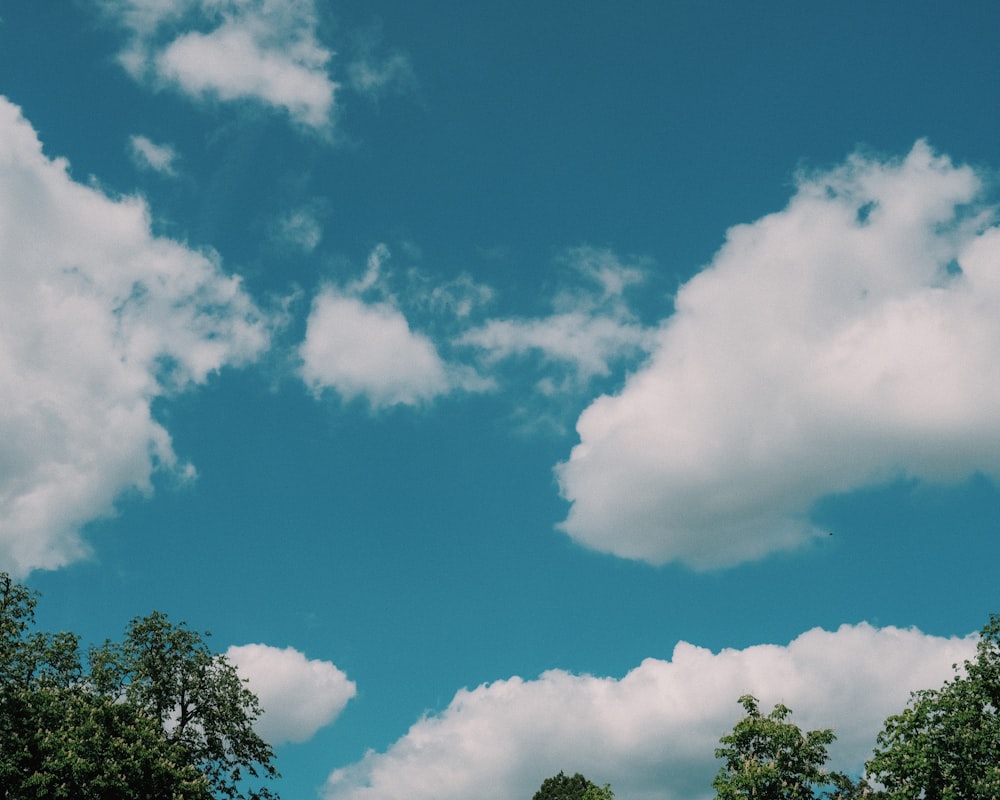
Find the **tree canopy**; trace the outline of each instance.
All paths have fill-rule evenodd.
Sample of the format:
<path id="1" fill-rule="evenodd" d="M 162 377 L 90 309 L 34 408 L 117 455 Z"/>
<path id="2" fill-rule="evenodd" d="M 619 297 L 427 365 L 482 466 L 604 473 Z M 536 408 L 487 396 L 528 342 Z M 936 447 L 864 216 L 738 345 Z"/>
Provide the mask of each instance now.
<path id="1" fill-rule="evenodd" d="M 78 637 L 68 632 L 49 634 L 34 630 L 37 595 L 0 572 L 0 800 L 275 800 L 266 780 L 276 777 L 272 750 L 252 728 L 261 711 L 258 700 L 225 657 L 211 650 L 203 635 L 157 611 L 130 621 L 120 642 L 108 641 L 82 656 Z M 1000 616 L 994 614 L 982 630 L 974 660 L 966 661 L 942 687 L 914 692 L 906 709 L 886 720 L 862 781 L 826 768 L 829 745 L 836 739 L 832 729 L 804 731 L 790 720 L 792 711 L 780 703 L 765 715 L 752 694 L 738 699 L 745 712 L 714 753 L 723 763 L 712 784 L 718 800 L 854 800 L 865 797 L 893 800 L 977 800 L 1000 797 Z M 532 800 L 615 800 L 610 785 L 598 786 L 579 773 L 568 776 L 562 771 L 544 781 Z"/>
<path id="2" fill-rule="evenodd" d="M 224 657 L 210 651 L 202 636 L 158 613 L 132 620 L 121 643 L 107 642 L 82 659 L 78 639 L 72 633 L 46 634 L 33 631 L 36 596 L 0 572 L 0 800 L 209 800 L 220 796 L 240 800 L 267 800 L 276 796 L 259 781 L 276 776 L 272 750 L 251 728 L 260 711 L 257 700 Z"/>
<path id="3" fill-rule="evenodd" d="M 832 789 L 834 793 L 848 780 L 844 775 L 830 773 L 824 768 L 828 757 L 827 746 L 835 740 L 833 730 L 824 729 L 805 732 L 788 720 L 792 711 L 780 703 L 766 716 L 760 711 L 757 699 L 749 694 L 738 699 L 746 713 L 736 724 L 733 731 L 719 739 L 722 746 L 714 752 L 724 763 L 712 784 L 720 800 L 740 800 L 745 797 L 760 800 L 813 800 L 821 789 Z"/>
<path id="4" fill-rule="evenodd" d="M 713 783 L 719 800 L 797 798 L 811 800 L 818 795 L 845 800 L 862 797 L 881 798 L 885 800 L 977 800 L 1000 797 L 1000 616 L 993 614 L 982 629 L 975 658 L 955 667 L 955 676 L 938 689 L 924 689 L 914 692 L 906 709 L 886 720 L 872 755 L 865 766 L 865 778 L 856 782 L 843 773 L 826 771 L 827 747 L 835 739 L 832 729 L 804 732 L 788 721 L 790 710 L 779 704 L 767 717 L 760 713 L 756 699 L 748 695 L 739 699 L 747 713 L 730 734 L 722 736 L 716 756 L 725 762 Z"/>
<path id="5" fill-rule="evenodd" d="M 886 796 L 892 800 L 965 800 L 1000 797 L 1000 641 L 1000 616 L 992 615 L 982 630 L 975 659 L 970 661 L 939 689 L 920 690 L 914 693 L 907 708 L 900 714 L 889 717 L 878 737 L 875 752 L 867 765 L 868 775 L 884 787 Z"/>
<path id="6" fill-rule="evenodd" d="M 558 774 L 544 780 L 540 788 L 533 796 L 533 800 L 614 800 L 614 794 L 607 783 L 602 787 L 595 784 L 579 773 L 567 777 L 561 770 Z"/>

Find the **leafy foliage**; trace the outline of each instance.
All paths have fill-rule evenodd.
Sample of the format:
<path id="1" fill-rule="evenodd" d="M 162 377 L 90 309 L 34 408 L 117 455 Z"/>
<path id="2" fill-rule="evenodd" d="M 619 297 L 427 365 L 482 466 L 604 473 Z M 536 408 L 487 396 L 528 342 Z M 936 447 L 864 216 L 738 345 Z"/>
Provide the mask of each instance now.
<path id="1" fill-rule="evenodd" d="M 46 689 L 25 693 L 21 696 L 18 776 L 7 797 L 37 800 L 60 798 L 87 800 L 136 800 L 140 798 L 169 798 L 173 800 L 207 800 L 211 796 L 207 779 L 192 766 L 184 764 L 182 752 L 165 740 L 157 722 L 135 708 L 79 688 Z"/>
<path id="2" fill-rule="evenodd" d="M 610 784 L 605 784 L 602 788 L 592 783 L 584 793 L 583 800 L 614 800 L 614 793 L 611 789 Z"/>
<path id="3" fill-rule="evenodd" d="M 609 786 L 601 788 L 591 782 L 581 774 L 577 773 L 572 776 L 567 776 L 561 770 L 558 774 L 544 780 L 540 788 L 533 796 L 533 800 L 614 800 Z"/>
<path id="4" fill-rule="evenodd" d="M 823 768 L 828 758 L 827 747 L 836 739 L 831 729 L 802 732 L 798 726 L 787 721 L 792 711 L 780 703 L 766 716 L 761 713 L 758 702 L 752 695 L 745 695 L 738 700 L 747 714 L 735 724 L 733 731 L 719 739 L 722 746 L 715 751 L 715 756 L 725 762 L 713 782 L 719 800 L 738 800 L 743 797 L 759 800 L 813 800 L 820 789 L 827 788 L 827 796 L 844 797 L 854 790 L 854 785 L 847 776 L 828 772 Z"/>
<path id="5" fill-rule="evenodd" d="M 964 670 L 938 690 L 923 690 L 914 693 L 908 706 L 902 713 L 889 718 L 878 738 L 875 753 L 867 765 L 868 775 L 883 785 L 890 800 L 964 800 L 1000 797 L 1000 629 L 1000 616 L 993 615 L 982 630 L 975 660 L 965 662 Z"/>
<path id="6" fill-rule="evenodd" d="M 207 646 L 204 636 L 158 612 L 131 620 L 121 643 L 109 642 L 91 651 L 85 663 L 73 633 L 44 634 L 32 630 L 37 596 L 0 572 L 0 800 L 274 800 L 275 796 L 261 781 L 277 776 L 271 749 L 252 729 L 261 707 L 229 662 Z M 880 788 L 825 769 L 829 746 L 836 738 L 830 728 L 804 732 L 789 720 L 791 710 L 780 704 L 765 716 L 753 695 L 739 698 L 745 712 L 714 753 L 724 762 L 712 784 L 719 800 L 862 800 L 976 800 L 1000 797 L 1000 616 L 994 614 L 982 630 L 975 657 L 939 689 L 915 691 L 906 710 L 887 719 L 866 773 Z M 610 785 L 598 786 L 580 774 L 560 773 L 544 781 L 532 800 L 615 800 Z"/>
<path id="7" fill-rule="evenodd" d="M 89 672 L 84 669 L 77 637 L 69 633 L 48 635 L 31 631 L 37 597 L 0 572 L 0 800 L 209 800 L 220 796 L 242 800 L 266 800 L 275 796 L 266 787 L 249 787 L 246 779 L 275 777 L 271 749 L 251 728 L 260 711 L 258 702 L 223 656 L 212 653 L 201 636 L 182 624 L 174 625 L 160 613 L 131 621 L 122 644 L 108 643 L 90 653 Z"/>
<path id="8" fill-rule="evenodd" d="M 108 643 L 91 653 L 92 680 L 102 694 L 121 697 L 162 724 L 168 742 L 179 748 L 186 762 L 205 775 L 216 795 L 247 800 L 262 800 L 275 796 L 265 787 L 245 788 L 246 778 L 274 777 L 277 770 L 271 765 L 272 749 L 253 730 L 253 723 L 262 712 L 257 699 L 246 687 L 231 664 L 221 655 L 213 653 L 200 635 L 183 624 L 173 625 L 163 613 L 155 612 L 147 617 L 133 619 L 121 644 Z"/>

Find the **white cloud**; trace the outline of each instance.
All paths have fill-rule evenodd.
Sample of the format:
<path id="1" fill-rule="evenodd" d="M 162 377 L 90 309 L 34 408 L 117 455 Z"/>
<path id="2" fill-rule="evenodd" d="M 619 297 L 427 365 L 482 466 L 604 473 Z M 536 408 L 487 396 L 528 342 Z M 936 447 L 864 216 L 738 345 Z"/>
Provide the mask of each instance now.
<path id="1" fill-rule="evenodd" d="M 330 388 L 347 400 L 363 396 L 375 410 L 398 405 L 418 405 L 455 390 L 480 391 L 490 386 L 489 382 L 462 365 L 446 363 L 431 338 L 412 328 L 390 291 L 383 267 L 391 254 L 385 244 L 378 244 L 369 255 L 364 275 L 341 288 L 328 283 L 314 298 L 308 319 L 305 339 L 299 349 L 302 379 L 317 395 Z M 373 295 L 384 298 L 380 300 L 363 299 Z"/>
<path id="2" fill-rule="evenodd" d="M 472 345 L 485 351 L 487 362 L 495 363 L 501 360 L 537 353 L 549 362 L 559 362 L 571 366 L 575 381 L 585 381 L 594 376 L 609 374 L 612 361 L 626 354 L 640 352 L 650 336 L 639 325 L 626 323 L 612 318 L 592 315 L 584 311 L 570 311 L 536 319 L 496 319 L 463 334 L 458 343 L 465 345 Z"/>
<path id="3" fill-rule="evenodd" d="M 197 97 L 210 97 L 225 101 L 250 99 L 285 111 L 293 120 L 317 130 L 329 127 L 337 85 L 329 76 L 326 68 L 333 54 L 317 40 L 317 14 L 315 0 L 185 0 L 179 3 L 156 0 L 129 0 L 103 3 L 104 10 L 131 34 L 130 44 L 120 57 L 123 65 L 136 79 L 151 79 Z"/>
<path id="4" fill-rule="evenodd" d="M 264 712 L 257 722 L 256 729 L 259 735 L 272 745 L 288 742 L 303 742 L 311 738 L 319 729 L 332 723 L 356 693 L 356 685 L 330 661 L 307 659 L 304 654 L 290 647 L 282 649 L 260 644 L 229 647 L 225 655 L 258 698 Z"/>
<path id="5" fill-rule="evenodd" d="M 641 265 L 625 265 L 610 251 L 581 246 L 566 252 L 562 260 L 574 273 L 573 288 L 559 291 L 552 300 L 552 313 L 544 317 L 492 319 L 463 333 L 457 340 L 457 344 L 476 348 L 487 367 L 504 360 L 536 355 L 549 365 L 559 365 L 569 370 L 563 384 L 577 388 L 594 377 L 610 375 L 612 364 L 626 357 L 641 355 L 653 345 L 652 332 L 641 325 L 625 301 L 625 291 L 642 282 L 644 275 Z M 554 386 L 548 374 L 538 382 L 541 388 Z"/>
<path id="6" fill-rule="evenodd" d="M 277 238 L 282 242 L 288 244 L 305 253 L 310 253 L 314 251 L 322 239 L 323 232 L 322 227 L 313 209 L 307 206 L 295 209 L 280 218 L 277 225 Z"/>
<path id="7" fill-rule="evenodd" d="M 147 137 L 140 135 L 134 135 L 129 139 L 130 153 L 135 164 L 142 169 L 149 169 L 170 176 L 175 175 L 176 171 L 174 165 L 177 159 L 177 153 L 172 146 L 165 144 L 156 144 Z"/>
<path id="8" fill-rule="evenodd" d="M 422 299 L 425 306 L 434 313 L 442 315 L 449 315 L 459 320 L 466 320 L 476 310 L 492 302 L 495 293 L 491 287 L 477 282 L 467 273 L 462 273 L 452 280 L 436 282 L 433 287 L 423 293 Z"/>
<path id="9" fill-rule="evenodd" d="M 113 512 L 114 499 L 128 490 L 149 491 L 151 474 L 159 468 L 187 475 L 192 469 L 178 464 L 167 430 L 152 418 L 152 400 L 202 382 L 220 367 L 252 360 L 269 343 L 266 321 L 235 277 L 224 274 L 216 258 L 151 234 L 147 206 L 137 198 L 112 199 L 69 178 L 67 162 L 45 158 L 35 132 L 16 106 L 0 97 L 0 329 L 0 568 L 21 575 L 35 568 L 56 568 L 84 555 L 87 549 L 78 532 L 84 523 Z"/>
<path id="10" fill-rule="evenodd" d="M 830 172 L 802 177 L 787 208 L 750 224 L 734 227 L 710 265 L 678 291 L 674 314 L 661 326 L 654 354 L 617 395 L 598 398 L 578 419 L 579 443 L 556 471 L 563 495 L 573 503 L 562 529 L 579 542 L 600 550 L 656 563 L 677 560 L 699 568 L 726 566 L 800 544 L 816 533 L 807 517 L 817 499 L 907 475 L 927 481 L 956 481 L 977 471 L 1000 475 L 1000 429 L 995 422 L 1000 400 L 1000 374 L 995 367 L 1000 338 L 1000 230 L 986 227 L 988 216 L 974 207 L 981 181 L 970 167 L 957 167 L 920 141 L 903 161 L 880 161 L 858 155 Z"/>
<path id="11" fill-rule="evenodd" d="M 779 701 L 794 709 L 794 721 L 804 728 L 834 727 L 839 739 L 831 749 L 831 766 L 857 771 L 870 753 L 885 717 L 902 710 L 912 689 L 938 686 L 951 674 L 951 665 L 974 654 L 974 639 L 935 638 L 914 630 L 878 629 L 862 624 L 828 632 L 814 628 L 785 646 L 763 645 L 717 653 L 679 642 L 670 661 L 647 659 L 621 679 L 574 675 L 554 669 L 531 681 L 516 677 L 458 692 L 443 713 L 424 717 L 384 753 L 371 751 L 359 762 L 331 773 L 326 786 L 326 800 L 458 800 L 474 796 L 489 800 L 531 796 L 545 778 L 560 771 L 581 772 L 599 784 L 610 782 L 618 796 L 639 800 L 689 800 L 712 797 L 711 781 L 719 766 L 713 756 L 719 737 L 730 730 L 741 714 L 736 699 L 747 692 L 757 695 L 766 711 Z"/>
<path id="12" fill-rule="evenodd" d="M 410 329 L 406 319 L 400 311 L 388 303 L 367 304 L 357 297 L 345 295 L 328 285 L 315 297 L 307 323 L 306 338 L 300 349 L 303 379 L 316 392 L 330 387 L 348 400 L 361 396 L 366 396 L 375 408 L 397 405 L 415 405 L 449 391 L 450 383 L 446 367 L 429 338 Z"/>
<path id="13" fill-rule="evenodd" d="M 568 250 L 561 260 L 571 273 L 568 281 L 550 300 L 551 314 L 538 317 L 493 318 L 482 321 L 484 308 L 496 298 L 494 290 L 463 273 L 449 281 L 433 280 L 414 266 L 395 275 L 385 268 L 391 252 L 381 243 L 370 252 L 364 273 L 340 286 L 329 283 L 318 292 L 309 315 L 305 340 L 300 347 L 301 376 L 317 395 L 330 388 L 347 399 L 365 396 L 374 408 L 420 404 L 455 391 L 482 392 L 496 389 L 504 362 L 515 362 L 520 369 L 527 363 L 551 414 L 551 396 L 564 392 L 578 396 L 594 376 L 608 376 L 613 369 L 645 354 L 655 341 L 655 331 L 642 325 L 631 309 L 625 295 L 645 278 L 644 264 L 626 264 L 608 251 L 585 247 Z M 412 318 L 421 321 L 420 331 L 411 326 Z M 536 423 L 543 417 L 533 412 Z"/>
<path id="14" fill-rule="evenodd" d="M 376 96 L 391 89 L 405 91 L 414 85 L 415 79 L 410 61 L 405 55 L 397 53 L 383 59 L 367 58 L 351 62 L 347 69 L 348 84 L 352 90 L 362 94 Z"/>

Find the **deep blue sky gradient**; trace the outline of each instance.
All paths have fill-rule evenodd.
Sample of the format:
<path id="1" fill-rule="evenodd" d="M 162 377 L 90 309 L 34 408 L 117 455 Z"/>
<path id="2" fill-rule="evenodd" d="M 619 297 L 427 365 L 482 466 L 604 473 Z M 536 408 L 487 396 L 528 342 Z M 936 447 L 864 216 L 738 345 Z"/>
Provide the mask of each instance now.
<path id="1" fill-rule="evenodd" d="M 953 159 L 996 171 L 1000 125 L 1000 8 L 995 4 L 608 2 L 340 2 L 323 11 L 323 35 L 346 60 L 362 36 L 409 57 L 415 82 L 376 101 L 345 93 L 333 144 L 293 130 L 281 116 L 252 106 L 202 103 L 134 83 L 114 62 L 121 35 L 98 19 L 89 4 L 0 1 L 0 92 L 22 108 L 51 156 L 66 156 L 77 180 L 148 198 L 156 230 L 197 247 L 213 247 L 263 305 L 299 291 L 277 346 L 255 369 L 222 371 L 208 386 L 154 405 L 181 458 L 195 464 L 200 477 L 190 486 L 158 475 L 152 497 L 125 497 L 115 518 L 87 526 L 93 559 L 32 577 L 43 627 L 76 629 L 90 642 L 119 635 L 129 617 L 156 608 L 212 632 L 219 646 L 258 640 L 332 661 L 359 683 L 359 696 L 310 743 L 279 748 L 283 794 L 306 798 L 333 768 L 390 745 L 427 710 L 443 708 L 457 689 L 515 675 L 531 677 L 551 668 L 620 676 L 647 657 L 668 658 L 679 639 L 715 649 L 789 640 L 806 628 L 864 621 L 951 635 L 974 631 L 998 605 L 994 564 L 1000 491 L 984 477 L 941 489 L 905 481 L 819 502 L 813 516 L 835 533 L 803 549 L 720 572 L 698 573 L 678 564 L 654 567 L 588 551 L 554 529 L 567 512 L 552 471 L 576 441 L 572 422 L 598 391 L 620 387 L 624 370 L 551 409 L 565 427 L 522 432 L 513 410 L 522 402 L 535 414 L 530 375 L 514 376 L 508 393 L 447 397 L 426 408 L 395 408 L 373 415 L 363 402 L 312 397 L 290 371 L 289 353 L 302 335 L 309 299 L 324 280 L 359 276 L 374 245 L 388 242 L 396 266 L 414 265 L 447 279 L 466 271 L 497 289 L 496 308 L 515 315 L 544 313 L 565 247 L 587 244 L 648 260 L 655 273 L 637 308 L 648 323 L 668 315 L 675 290 L 710 260 L 730 227 L 784 207 L 797 171 L 837 164 L 858 147 L 881 154 L 904 155 L 920 136 Z M 317 203 L 325 239 L 310 256 L 277 252 L 264 231 L 283 207 Z M 180 151 L 178 180 L 137 171 L 125 155 L 127 136 L 139 131 Z"/>

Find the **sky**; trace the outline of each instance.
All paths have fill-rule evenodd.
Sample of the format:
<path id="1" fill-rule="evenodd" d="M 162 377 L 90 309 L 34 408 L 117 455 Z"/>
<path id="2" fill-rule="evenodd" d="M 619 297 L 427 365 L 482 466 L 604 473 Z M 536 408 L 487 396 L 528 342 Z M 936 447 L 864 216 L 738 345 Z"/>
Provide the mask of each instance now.
<path id="1" fill-rule="evenodd" d="M 620 800 L 710 799 L 716 742 L 739 719 L 741 694 L 790 706 L 799 725 L 835 728 L 830 766 L 859 774 L 885 717 L 902 710 L 912 689 L 938 687 L 975 648 L 974 634 L 999 607 L 994 564 L 1000 552 L 1000 192 L 1000 6 L 990 2 L 936 3 L 462 2 L 378 0 L 0 0 L 0 567 L 41 592 L 38 625 L 100 643 L 154 608 L 213 636 L 263 702 L 259 733 L 274 745 L 285 800 L 525 800 L 560 769 L 612 786 Z"/>

